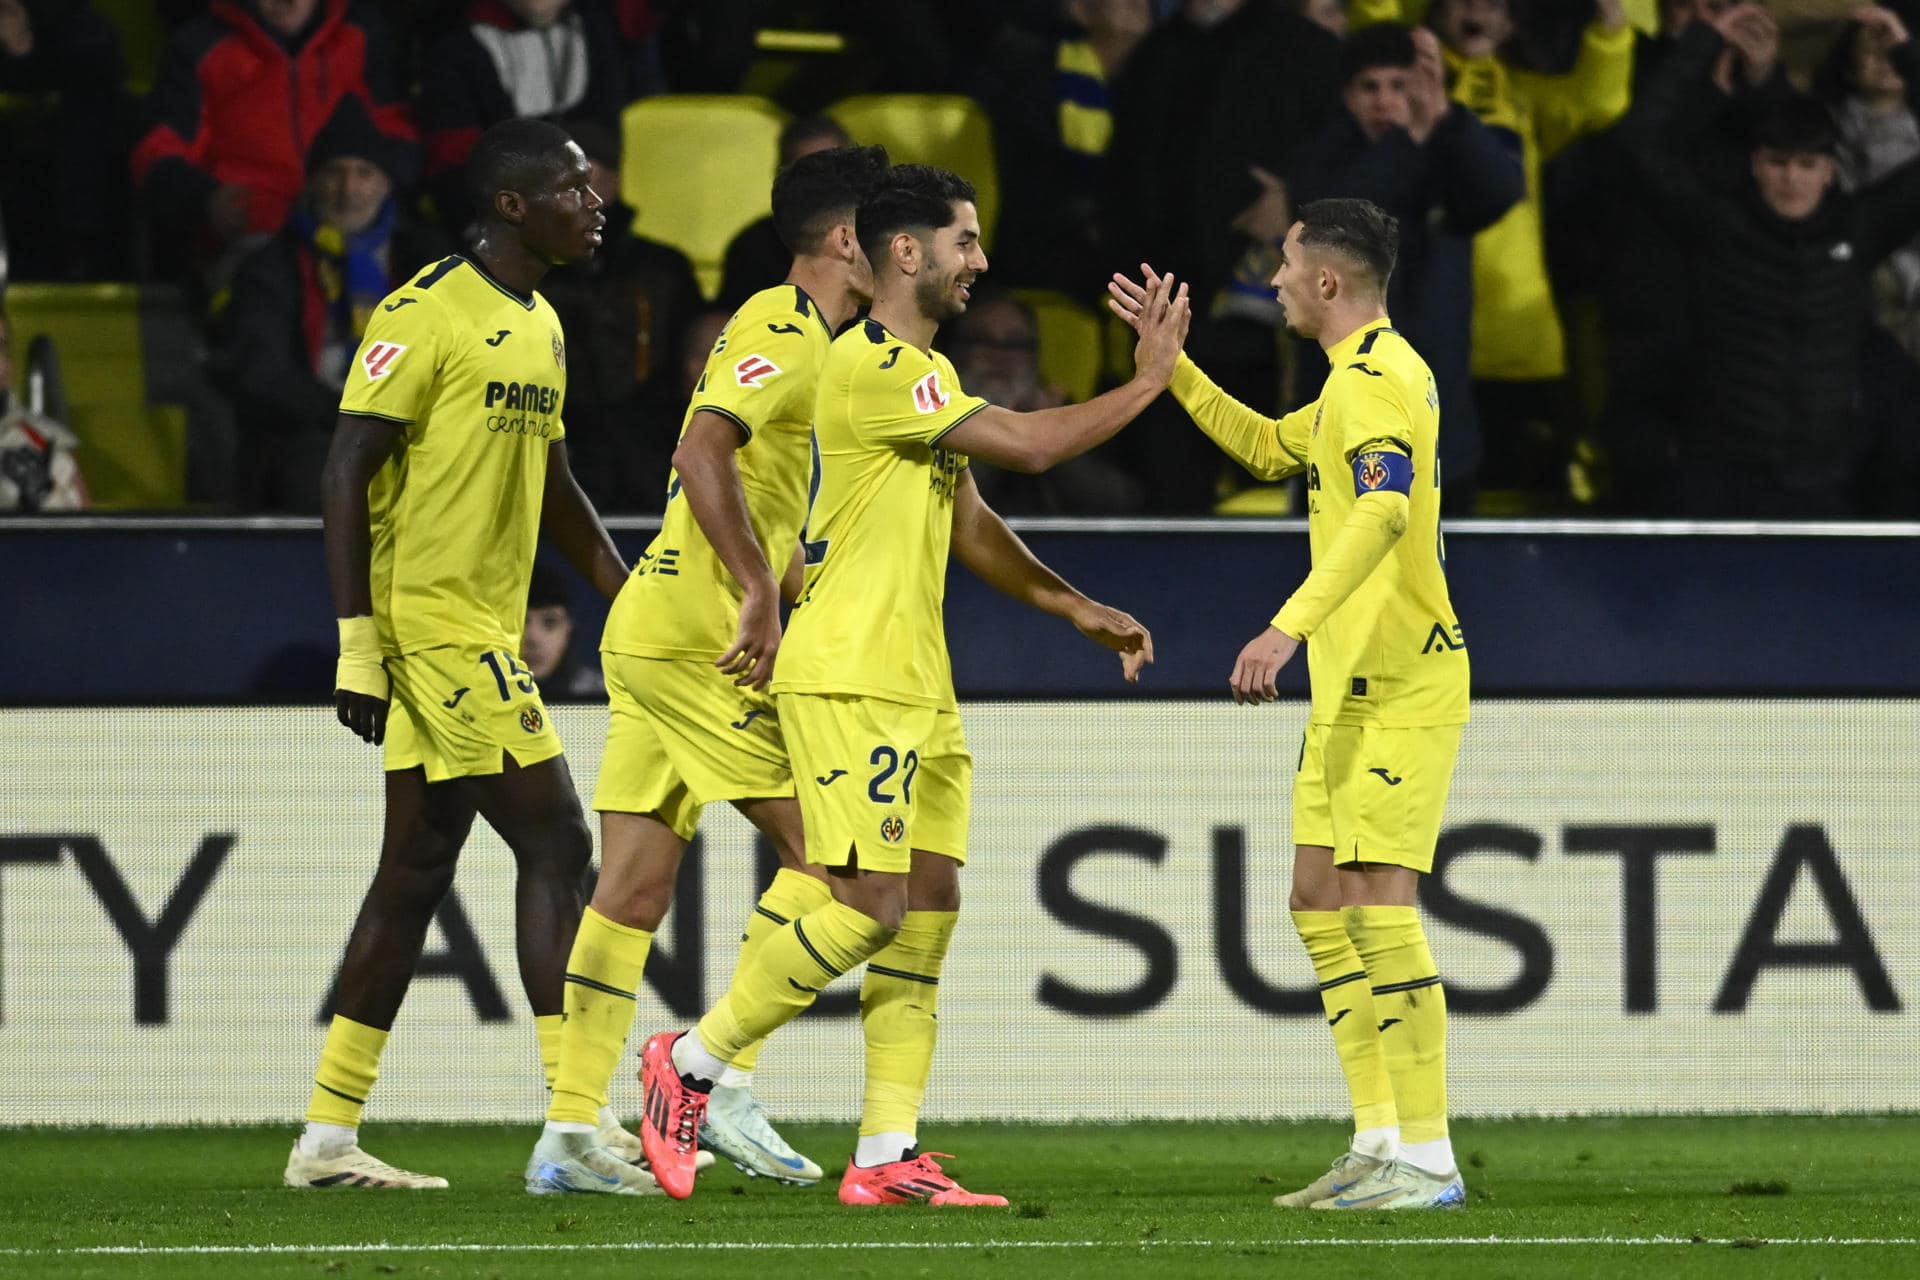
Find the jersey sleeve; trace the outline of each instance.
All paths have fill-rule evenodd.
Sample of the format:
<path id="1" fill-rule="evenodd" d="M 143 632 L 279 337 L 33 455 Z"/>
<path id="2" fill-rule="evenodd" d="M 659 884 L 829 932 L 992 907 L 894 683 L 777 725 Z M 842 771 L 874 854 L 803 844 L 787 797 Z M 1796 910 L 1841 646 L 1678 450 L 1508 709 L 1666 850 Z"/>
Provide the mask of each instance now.
<path id="1" fill-rule="evenodd" d="M 411 424 L 421 420 L 445 349 L 449 346 L 444 309 L 409 287 L 397 291 L 375 308 L 344 385 L 340 403 L 340 412 Z"/>
<path id="2" fill-rule="evenodd" d="M 1338 383 L 1334 400 L 1339 417 L 1336 426 L 1342 455 L 1350 459 L 1363 450 L 1380 447 L 1412 457 L 1415 418 L 1412 406 L 1405 401 L 1406 391 L 1394 375 L 1362 359 L 1351 361 L 1331 375 Z"/>
<path id="3" fill-rule="evenodd" d="M 692 410 L 713 412 L 736 423 L 748 442 L 761 425 L 775 417 L 790 416 L 797 407 L 802 418 L 810 415 L 814 381 L 812 366 L 817 358 L 812 341 L 800 324 L 741 315 L 723 333 L 710 355 L 691 401 Z"/>
<path id="4" fill-rule="evenodd" d="M 906 344 L 876 346 L 853 373 L 850 390 L 851 427 L 855 434 L 867 443 L 898 446 L 912 443 L 932 444 L 988 403 L 982 398 L 963 393 L 951 365 Z"/>

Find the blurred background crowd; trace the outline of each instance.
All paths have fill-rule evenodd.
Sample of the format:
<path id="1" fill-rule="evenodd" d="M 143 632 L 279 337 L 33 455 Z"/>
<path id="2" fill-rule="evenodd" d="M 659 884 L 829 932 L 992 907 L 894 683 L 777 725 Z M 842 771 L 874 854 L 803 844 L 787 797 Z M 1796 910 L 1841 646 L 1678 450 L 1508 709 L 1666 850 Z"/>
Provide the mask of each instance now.
<path id="1" fill-rule="evenodd" d="M 785 275 L 787 259 L 766 215 L 775 166 L 810 150 L 859 140 L 958 169 L 978 185 L 991 270 L 967 313 L 939 335 L 969 391 L 1022 410 L 1083 398 L 1128 371 L 1130 341 L 1098 306 L 1107 274 L 1147 261 L 1190 282 L 1199 301 L 1188 350 L 1234 395 L 1271 414 L 1311 401 L 1326 367 L 1317 349 L 1286 336 L 1267 283 L 1295 206 L 1323 196 L 1365 196 L 1397 215 L 1403 237 L 1389 310 L 1434 370 L 1441 394 L 1444 501 L 1449 513 L 1807 518 L 1920 516 L 1920 56 L 1903 3 L 1852 8 L 1816 0 L 1158 0 L 0 0 L 0 283 L 0 508 L 312 512 L 341 382 L 372 307 L 394 284 L 466 240 L 463 162 L 481 130 L 514 115 L 561 121 L 592 159 L 611 225 L 597 260 L 555 271 L 543 287 L 569 332 L 567 423 L 574 467 L 606 513 L 658 512 L 688 391 L 730 307 Z M 989 499 L 1008 514 L 1282 514 L 1299 510 L 1296 491 L 1250 483 L 1164 400 L 1107 447 L 1043 477 L 981 475 Z"/>

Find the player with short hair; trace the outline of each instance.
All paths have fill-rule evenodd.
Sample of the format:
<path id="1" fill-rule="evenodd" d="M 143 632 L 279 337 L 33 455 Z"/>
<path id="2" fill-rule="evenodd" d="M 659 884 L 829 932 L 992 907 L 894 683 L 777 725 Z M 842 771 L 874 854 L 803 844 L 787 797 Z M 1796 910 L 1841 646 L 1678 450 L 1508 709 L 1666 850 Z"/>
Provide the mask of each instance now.
<path id="1" fill-rule="evenodd" d="M 602 823 L 602 871 L 569 958 L 560 1063 L 547 1123 L 527 1167 L 530 1192 L 611 1190 L 577 1156 L 595 1143 L 596 1118 L 634 1017 L 636 995 L 653 937 L 670 903 L 682 856 L 706 803 L 728 800 L 769 839 L 782 864 L 748 919 L 738 965 L 746 966 L 768 933 L 830 899 L 823 873 L 805 864 L 801 816 L 775 702 L 764 693 L 781 642 L 779 573 L 799 587 L 799 537 L 807 506 L 815 382 L 835 332 L 871 297 L 871 273 L 854 233 L 854 209 L 888 171 L 886 152 L 878 146 L 831 149 L 794 160 L 777 175 L 771 195 L 774 222 L 793 257 L 785 283 L 754 294 L 734 313 L 712 349 L 683 421 L 662 526 L 614 603 L 601 644 L 611 706 L 608 743 L 593 801 Z M 810 1186 L 822 1173 L 773 1129 L 750 1090 L 758 1043 L 741 1050 L 714 1088 L 699 1141 L 753 1175 Z"/>
<path id="2" fill-rule="evenodd" d="M 322 483 L 328 575 L 341 633 L 335 699 L 338 719 L 366 741 L 385 744 L 385 830 L 379 864 L 350 936 L 303 1133 L 290 1154 L 284 1181 L 293 1186 L 446 1187 L 446 1180 L 394 1168 L 359 1150 L 356 1131 L 384 1046 L 475 815 L 483 815 L 515 855 L 517 952 L 550 1084 L 557 1057 L 567 942 L 581 912 L 579 884 L 592 848 L 577 794 L 536 684 L 517 658 L 536 543 L 542 532 L 609 598 L 618 592 L 627 568 L 570 470 L 564 441 L 565 345 L 559 319 L 535 288 L 550 266 L 588 259 L 600 243 L 603 199 L 589 186 L 589 161 L 563 130 L 543 121 L 514 120 L 493 127 L 476 143 L 469 169 L 481 218 L 473 249 L 430 266 L 376 307 L 348 378 Z M 604 1173 L 634 1195 L 652 1187 L 650 1174 L 609 1156 Z"/>
<path id="3" fill-rule="evenodd" d="M 948 551 L 997 590 L 1072 622 L 1083 634 L 1118 653 L 1130 681 L 1152 657 L 1150 635 L 1135 619 L 1086 598 L 1043 565 L 981 500 L 968 467 L 969 454 L 1022 471 L 1040 471 L 1108 440 L 1163 390 L 1188 323 L 1187 295 L 1169 279 L 1155 283 L 1131 381 L 1087 403 L 1020 414 L 964 394 L 947 358 L 930 348 L 939 325 L 965 311 L 972 283 L 987 269 L 971 185 L 945 169 L 906 164 L 860 204 L 855 225 L 875 275 L 872 315 L 834 341 L 819 379 L 814 409 L 814 463 L 804 541 L 806 583 L 771 683 L 800 792 L 808 862 L 828 870 L 831 898 L 770 932 L 693 1034 L 659 1033 L 643 1049 L 643 1145 L 664 1190 L 679 1198 L 691 1194 L 694 1141 L 712 1089 L 742 1052 L 809 1006 L 824 984 L 865 962 L 861 1007 L 868 1073 L 859 1142 L 839 1186 L 843 1204 L 1005 1205 L 1004 1197 L 969 1193 L 917 1149 L 917 1122 L 935 1044 L 938 982 L 959 906 L 959 867 L 966 857 L 972 761 L 961 728 L 942 623 Z"/>
<path id="4" fill-rule="evenodd" d="M 1396 220 L 1365 200 L 1329 199 L 1306 204 L 1288 233 L 1273 284 L 1291 331 L 1320 343 L 1332 367 L 1317 401 L 1276 421 L 1229 398 L 1183 355 L 1171 383 L 1175 396 L 1205 432 L 1252 473 L 1266 480 L 1306 471 L 1312 571 L 1262 633 L 1240 651 L 1229 682 L 1236 702 L 1258 704 L 1276 698 L 1275 675 L 1308 638 L 1311 708 L 1294 783 L 1292 917 L 1311 957 L 1354 1106 L 1356 1138 L 1325 1175 L 1275 1204 L 1330 1209 L 1442 1208 L 1466 1200 L 1446 1126 L 1444 993 L 1415 907 L 1420 876 L 1430 870 L 1470 693 L 1466 645 L 1449 599 L 1439 525 L 1438 398 L 1430 369 L 1388 321 L 1384 301 L 1399 242 Z M 1153 305 L 1154 273 L 1143 285 L 1115 276 L 1113 308 L 1140 328 Z"/>

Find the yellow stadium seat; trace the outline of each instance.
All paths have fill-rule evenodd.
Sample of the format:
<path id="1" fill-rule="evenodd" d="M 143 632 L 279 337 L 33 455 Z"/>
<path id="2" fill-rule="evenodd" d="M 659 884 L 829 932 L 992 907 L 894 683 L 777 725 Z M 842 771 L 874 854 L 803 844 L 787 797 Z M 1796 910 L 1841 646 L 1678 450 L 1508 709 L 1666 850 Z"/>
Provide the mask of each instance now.
<path id="1" fill-rule="evenodd" d="M 1101 324 L 1094 312 L 1064 294 L 1053 290 L 1017 289 L 1013 294 L 1033 311 L 1038 325 L 1039 345 L 1038 362 L 1042 381 L 1062 390 L 1072 402 L 1081 402 L 1092 397 L 1098 385 L 1102 362 Z"/>
<path id="2" fill-rule="evenodd" d="M 143 96 L 150 91 L 160 59 L 164 53 L 168 39 L 167 28 L 153 0 L 94 0 L 94 5 L 119 32 L 126 71 L 126 88 L 134 94 Z"/>
<path id="3" fill-rule="evenodd" d="M 141 321 L 142 299 L 138 287 L 124 284 L 54 285 L 22 283 L 8 289 L 4 307 L 12 323 L 13 351 L 21 362 L 32 340 L 45 333 L 56 343 L 71 417 L 68 424 L 81 439 L 77 459 L 98 508 L 154 508 L 180 506 L 185 499 L 187 418 L 179 406 L 149 405 Z"/>
<path id="4" fill-rule="evenodd" d="M 959 95 L 884 94 L 853 96 L 832 104 L 826 110 L 859 144 L 884 144 L 895 163 L 928 163 L 951 169 L 973 183 L 977 193 L 976 206 L 990 259 L 998 208 L 997 170 L 990 122 L 975 101 Z"/>
<path id="5" fill-rule="evenodd" d="M 662 95 L 638 100 L 623 111 L 621 199 L 637 211 L 635 232 L 678 248 L 691 259 L 702 290 L 709 299 L 718 293 L 726 248 L 738 232 L 770 213 L 770 186 L 778 161 L 778 137 L 787 117 L 767 100 L 744 95 Z"/>

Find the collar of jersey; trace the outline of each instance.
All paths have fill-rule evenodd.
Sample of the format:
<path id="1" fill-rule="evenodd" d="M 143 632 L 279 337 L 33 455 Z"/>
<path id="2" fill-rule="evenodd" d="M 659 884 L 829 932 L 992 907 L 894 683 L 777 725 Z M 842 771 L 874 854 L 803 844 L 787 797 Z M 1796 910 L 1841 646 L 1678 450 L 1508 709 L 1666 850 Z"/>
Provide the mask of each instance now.
<path id="1" fill-rule="evenodd" d="M 1357 348 L 1369 334 L 1392 328 L 1391 318 L 1385 318 L 1364 324 L 1326 352 L 1330 362 L 1336 362 L 1354 353 Z"/>
<path id="2" fill-rule="evenodd" d="M 801 286 L 794 284 L 792 286 L 796 294 L 795 310 L 803 315 L 811 315 L 831 339 L 834 335 L 827 325 L 826 319 L 819 306 Z"/>
<path id="3" fill-rule="evenodd" d="M 532 297 L 521 295 L 494 278 L 475 257 L 464 253 L 455 255 L 468 265 L 487 283 L 493 288 L 517 302 L 526 310 L 532 312 L 535 308 Z"/>

